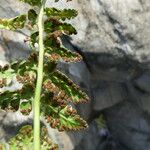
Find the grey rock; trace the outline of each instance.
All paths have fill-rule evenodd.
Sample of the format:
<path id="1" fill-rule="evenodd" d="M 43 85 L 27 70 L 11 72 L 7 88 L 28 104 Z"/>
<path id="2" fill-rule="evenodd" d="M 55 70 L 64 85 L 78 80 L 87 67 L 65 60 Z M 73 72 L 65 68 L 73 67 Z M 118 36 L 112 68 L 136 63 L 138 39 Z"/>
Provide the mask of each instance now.
<path id="1" fill-rule="evenodd" d="M 95 85 L 92 86 L 93 96 L 94 94 L 93 103 L 93 110 L 97 111 L 104 110 L 102 109 L 110 107 L 126 99 L 127 94 L 124 89 L 123 85 L 120 83 L 103 81 L 103 82 L 94 81 Z"/>
<path id="2" fill-rule="evenodd" d="M 141 105 L 139 106 L 141 106 L 143 111 L 149 114 L 150 114 L 150 94 L 144 94 L 140 97 L 141 99 Z"/>
<path id="3" fill-rule="evenodd" d="M 150 128 L 150 116 L 146 113 L 141 110 L 137 105 L 133 105 L 133 104 L 127 101 L 124 102 L 119 104 L 118 104 L 106 110 L 105 111 L 104 113 L 107 119 L 108 125 L 109 130 L 110 128 L 111 133 L 119 143 L 123 146 L 128 150 L 132 149 L 133 150 L 146 150 L 150 149 L 149 138 L 150 138 L 149 134 Z"/>
<path id="4" fill-rule="evenodd" d="M 98 148 L 99 144 L 100 137 L 99 134 L 99 130 L 94 122 L 89 126 L 89 128 L 84 134 L 84 138 L 82 138 L 82 139 L 78 145 L 76 146 L 74 150 L 93 150 Z M 92 141 L 92 145 L 91 143 Z"/>
<path id="5" fill-rule="evenodd" d="M 140 89 L 146 92 L 150 93 L 150 74 L 149 74 L 145 72 L 145 73 L 135 80 L 135 86 L 136 86 Z"/>
<path id="6" fill-rule="evenodd" d="M 14 113 L 10 112 L 7 112 L 0 110 L 0 141 L 7 142 L 7 140 L 8 140 L 13 136 L 18 133 L 18 132 L 22 125 L 31 124 L 32 120 L 31 117 L 32 119 L 32 114 L 29 116 L 24 116 L 20 113 L 18 112 Z"/>
<path id="7" fill-rule="evenodd" d="M 79 32 L 79 37 L 81 38 L 76 37 L 73 42 L 81 47 L 84 51 L 93 52 L 112 54 L 120 58 L 125 55 L 137 60 L 143 63 L 149 61 L 149 42 L 149 33 L 148 31 L 150 23 L 148 19 L 150 14 L 149 13 L 149 1 L 142 1 L 136 0 L 124 2 L 124 1 L 109 0 L 105 1 L 99 0 L 84 0 L 82 1 L 78 1 L 77 5 L 79 9 L 79 17 L 76 19 L 80 20 L 76 25 Z"/>

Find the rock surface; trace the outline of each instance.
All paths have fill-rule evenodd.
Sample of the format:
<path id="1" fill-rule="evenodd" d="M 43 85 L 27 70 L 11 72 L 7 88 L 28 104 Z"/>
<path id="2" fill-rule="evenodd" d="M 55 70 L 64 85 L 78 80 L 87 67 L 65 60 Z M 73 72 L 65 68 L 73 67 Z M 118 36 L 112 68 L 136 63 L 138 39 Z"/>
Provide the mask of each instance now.
<path id="1" fill-rule="evenodd" d="M 50 134 L 60 146 L 62 150 L 112 150 L 149 150 L 150 148 L 149 140 L 150 120 L 150 37 L 150 0 L 81 0 L 75 0 L 66 4 L 62 1 L 56 4 L 48 1 L 47 5 L 51 4 L 60 7 L 68 7 L 77 8 L 79 12 L 79 16 L 74 20 L 72 22 L 78 30 L 78 35 L 74 36 L 70 39 L 64 37 L 64 43 L 73 50 L 77 50 L 83 55 L 84 59 L 81 63 L 66 65 L 68 64 L 60 64 L 60 68 L 65 72 L 88 93 L 91 99 L 90 103 L 86 105 L 81 105 L 77 107 L 82 116 L 88 120 L 90 125 L 89 130 L 78 133 L 58 133 L 55 131 L 50 130 Z M 26 36 L 24 33 L 16 32 L 0 31 L 0 62 L 5 63 L 17 58 L 26 57 L 29 53 L 29 49 L 23 41 Z M 28 6 L 15 2 L 15 0 L 0 0 L 0 17 L 13 17 L 22 12 L 26 12 Z M 108 132 L 105 136 L 99 135 L 99 130 L 93 120 L 101 114 L 103 112 L 107 122 Z M 16 122 L 12 123 L 14 121 L 9 117 L 4 119 L 4 113 L 1 113 L 0 118 L 0 139 L 8 134 L 3 122 L 3 119 L 7 120 L 9 124 L 14 124 L 11 128 L 12 130 L 16 128 Z"/>

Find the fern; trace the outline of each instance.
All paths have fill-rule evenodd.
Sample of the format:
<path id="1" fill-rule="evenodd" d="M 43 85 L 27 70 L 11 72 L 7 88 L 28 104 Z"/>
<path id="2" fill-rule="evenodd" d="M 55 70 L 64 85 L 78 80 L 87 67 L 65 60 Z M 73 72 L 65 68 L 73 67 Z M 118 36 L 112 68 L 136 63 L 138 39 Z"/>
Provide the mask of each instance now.
<path id="1" fill-rule="evenodd" d="M 10 150 L 29 150 L 33 149 L 33 144 L 34 146 L 33 139 L 33 133 L 32 126 L 28 125 L 21 128 L 19 132 L 16 136 L 12 138 L 8 141 L 9 147 Z M 41 138 L 43 139 L 40 146 L 41 150 L 58 150 L 58 146 L 55 144 L 48 138 L 47 133 L 47 129 L 43 127 L 42 126 L 41 133 Z M 6 150 L 6 149 L 4 144 L 0 144 L 1 148 L 2 146 L 4 150 Z"/>
<path id="2" fill-rule="evenodd" d="M 57 69 L 57 64 L 59 61 L 72 62 L 76 62 L 82 60 L 82 57 L 77 53 L 73 52 L 69 50 L 63 46 L 61 40 L 61 36 L 65 34 L 69 35 L 76 34 L 77 32 L 74 27 L 70 24 L 63 22 L 67 19 L 71 19 L 77 16 L 77 11 L 72 9 L 67 9 L 61 10 L 54 8 L 45 8 L 46 0 L 19 0 L 28 4 L 32 7 L 27 14 L 20 15 L 10 19 L 0 19 L 0 29 L 10 30 L 14 31 L 20 29 L 27 28 L 31 33 L 30 37 L 28 38 L 28 42 L 31 47 L 32 51 L 29 57 L 25 60 L 18 60 L 0 68 L 0 88 L 11 85 L 11 81 L 14 77 L 22 85 L 20 89 L 12 91 L 8 91 L 10 90 L 0 92 L 0 108 L 6 111 L 20 111 L 24 115 L 29 115 L 32 110 L 34 113 L 34 122 L 33 131 L 31 126 L 26 126 L 21 129 L 18 134 L 9 141 L 9 145 L 11 150 L 30 149 L 39 150 L 40 148 L 43 150 L 57 149 L 57 146 L 50 141 L 46 135 L 46 132 L 43 133 L 43 128 L 40 128 L 40 116 L 44 117 L 51 127 L 62 131 L 78 130 L 83 129 L 87 127 L 87 123 L 78 115 L 75 109 L 72 104 L 82 103 L 88 101 L 88 96 L 83 92 L 79 88 L 75 83 L 65 75 L 58 70 Z M 4 150 L 5 148 L 4 144 L 0 145 Z M 58 0 L 54 1 L 58 3 Z M 37 47 L 36 44 L 38 44 L 38 49 Z"/>

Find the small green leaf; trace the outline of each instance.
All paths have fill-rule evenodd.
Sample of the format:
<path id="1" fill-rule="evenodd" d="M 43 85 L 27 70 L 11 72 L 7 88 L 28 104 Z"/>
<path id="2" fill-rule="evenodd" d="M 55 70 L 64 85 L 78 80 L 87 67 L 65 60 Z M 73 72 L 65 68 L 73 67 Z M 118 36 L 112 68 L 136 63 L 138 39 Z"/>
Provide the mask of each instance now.
<path id="1" fill-rule="evenodd" d="M 53 34 L 51 34 L 45 38 L 44 43 L 45 47 L 53 47 L 51 48 L 56 47 L 60 47 L 61 45 L 61 41 L 57 38 L 58 36 L 58 34 L 62 34 L 58 32 L 57 34 L 57 32 Z"/>
<path id="2" fill-rule="evenodd" d="M 7 86 L 11 83 L 12 79 L 15 75 L 15 73 L 13 69 L 11 69 L 9 65 L 7 65 L 3 67 L 0 67 L 0 88 L 5 87 L 3 86 Z"/>
<path id="3" fill-rule="evenodd" d="M 9 149 L 12 150 L 32 150 L 33 148 L 33 130 L 32 126 L 28 125 L 27 125 L 23 127 L 22 127 L 17 135 L 9 140 L 8 145 L 9 143 Z M 47 129 L 44 127 L 42 127 L 41 132 L 41 150 L 58 150 L 58 146 L 51 141 L 51 138 L 50 140 L 48 136 Z"/>
<path id="4" fill-rule="evenodd" d="M 68 50 L 64 47 L 53 48 L 49 47 L 45 49 L 45 57 L 46 57 L 51 61 L 61 61 L 70 62 L 74 62 L 81 61 L 82 60 L 82 56 L 75 52 L 72 52 Z"/>
<path id="5" fill-rule="evenodd" d="M 0 108 L 4 110 L 8 110 L 17 111 L 19 109 L 20 99 L 20 95 L 19 91 L 15 92 L 5 91 L 4 93 L 0 93 Z"/>
<path id="6" fill-rule="evenodd" d="M 17 74 L 20 75 L 24 76 L 27 72 L 36 72 L 37 67 L 37 63 L 38 59 L 37 53 L 33 52 L 34 53 L 31 53 L 29 57 L 27 58 L 29 59 L 23 60 L 19 60 L 15 62 L 14 62 L 9 66 L 11 66 L 11 70 L 12 68 L 15 72 L 17 76 Z"/>
<path id="7" fill-rule="evenodd" d="M 62 20 L 75 18 L 78 14 L 79 13 L 75 10 L 73 9 L 67 9 L 61 10 L 54 8 L 45 8 L 45 14 L 48 16 L 46 17 L 53 18 L 60 20 L 61 19 Z"/>
<path id="8" fill-rule="evenodd" d="M 75 28 L 70 24 L 66 23 L 61 23 L 57 28 L 57 30 L 62 31 L 66 34 L 69 35 L 73 34 L 77 34 L 77 32 Z"/>
<path id="9" fill-rule="evenodd" d="M 33 6 L 40 6 L 41 4 L 41 0 L 19 0 L 19 1 L 27 3 Z"/>
<path id="10" fill-rule="evenodd" d="M 35 47 L 35 44 L 39 42 L 38 41 L 39 32 L 35 31 L 37 32 L 32 33 L 30 36 L 30 45 L 33 47 Z"/>
<path id="11" fill-rule="evenodd" d="M 55 19 L 49 19 L 45 21 L 44 26 L 46 33 L 52 33 L 56 31 L 61 31 L 66 34 L 70 35 L 73 34 L 77 34 L 77 32 L 75 28 L 70 24 L 66 23 L 63 23 Z"/>
<path id="12" fill-rule="evenodd" d="M 24 28 L 26 21 L 26 15 L 21 15 L 14 18 L 8 19 L 1 19 L 0 17 L 0 29 L 4 29 L 11 30 L 21 29 Z"/>
<path id="13" fill-rule="evenodd" d="M 30 9 L 28 12 L 28 20 L 30 21 L 30 25 L 32 25 L 32 26 L 36 24 L 38 14 L 37 16 L 37 14 L 35 10 L 34 9 Z"/>
<path id="14" fill-rule="evenodd" d="M 36 75 L 37 61 L 38 57 L 37 59 L 37 55 L 36 53 L 32 53 L 27 60 L 19 60 L 14 62 L 9 65 L 3 66 L 5 67 L 0 67 L 0 88 L 5 87 L 3 86 L 8 86 L 11 82 L 13 78 L 13 77 L 17 77 L 18 81 L 22 83 L 31 83 L 35 82 Z"/>
<path id="15" fill-rule="evenodd" d="M 60 31 L 55 31 L 57 32 L 53 32 L 52 34 L 47 35 L 44 39 L 44 46 L 47 47 L 60 47 L 61 43 L 60 40 L 57 39 L 58 36 L 59 38 L 62 34 L 62 32 Z M 35 32 L 31 34 L 30 38 L 30 42 L 31 46 L 35 47 L 35 44 L 39 42 L 38 41 L 39 33 L 37 32 Z"/>
<path id="16" fill-rule="evenodd" d="M 32 109 L 32 101 L 24 101 L 20 103 L 20 112 L 24 115 L 29 115 Z"/>

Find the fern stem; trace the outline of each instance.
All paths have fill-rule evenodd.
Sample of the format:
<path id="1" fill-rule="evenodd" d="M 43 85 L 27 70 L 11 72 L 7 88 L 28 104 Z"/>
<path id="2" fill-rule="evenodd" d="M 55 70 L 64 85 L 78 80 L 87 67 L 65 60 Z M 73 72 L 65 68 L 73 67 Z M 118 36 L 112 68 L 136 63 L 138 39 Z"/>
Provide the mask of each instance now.
<path id="1" fill-rule="evenodd" d="M 45 5 L 44 1 L 42 5 L 41 5 L 39 14 L 38 19 L 39 36 L 39 58 L 38 62 L 37 77 L 37 82 L 36 86 L 34 102 L 33 101 L 34 117 L 34 150 L 40 150 L 40 100 L 42 88 L 43 76 L 43 71 L 44 55 L 44 51 L 43 34 L 43 22 L 44 6 Z"/>

